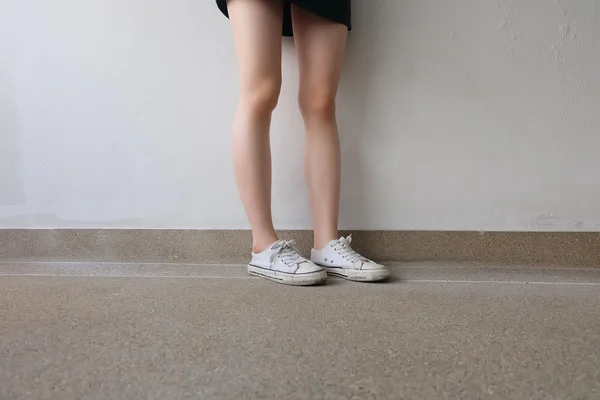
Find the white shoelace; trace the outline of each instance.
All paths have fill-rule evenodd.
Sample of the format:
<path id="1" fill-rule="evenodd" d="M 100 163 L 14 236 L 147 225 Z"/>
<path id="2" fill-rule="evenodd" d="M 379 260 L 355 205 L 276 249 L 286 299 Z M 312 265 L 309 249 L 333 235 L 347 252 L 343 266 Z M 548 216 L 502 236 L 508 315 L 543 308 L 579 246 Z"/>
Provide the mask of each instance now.
<path id="1" fill-rule="evenodd" d="M 348 260 L 353 263 L 359 261 L 368 261 L 368 259 L 361 255 L 359 253 L 352 249 L 350 245 L 352 241 L 351 235 L 346 238 L 341 237 L 333 247 L 344 259 Z"/>
<path id="2" fill-rule="evenodd" d="M 289 266 L 299 264 L 306 261 L 306 259 L 300 255 L 297 251 L 294 246 L 295 243 L 294 240 L 285 241 L 281 240 L 274 244 L 271 250 L 275 250 L 274 256 L 279 258 L 285 264 Z"/>

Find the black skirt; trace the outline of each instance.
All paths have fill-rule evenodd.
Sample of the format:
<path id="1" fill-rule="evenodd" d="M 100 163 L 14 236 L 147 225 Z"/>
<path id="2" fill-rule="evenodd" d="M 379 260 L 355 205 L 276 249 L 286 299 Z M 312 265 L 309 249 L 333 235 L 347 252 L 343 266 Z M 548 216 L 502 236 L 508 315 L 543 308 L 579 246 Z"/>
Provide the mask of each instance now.
<path id="1" fill-rule="evenodd" d="M 347 26 L 350 31 L 351 27 L 351 0 L 284 0 L 284 9 L 283 28 L 282 32 L 283 36 L 293 36 L 293 31 L 291 15 L 291 4 L 302 8 L 334 22 L 340 23 Z M 218 6 L 224 15 L 228 17 L 227 0 L 216 0 Z"/>

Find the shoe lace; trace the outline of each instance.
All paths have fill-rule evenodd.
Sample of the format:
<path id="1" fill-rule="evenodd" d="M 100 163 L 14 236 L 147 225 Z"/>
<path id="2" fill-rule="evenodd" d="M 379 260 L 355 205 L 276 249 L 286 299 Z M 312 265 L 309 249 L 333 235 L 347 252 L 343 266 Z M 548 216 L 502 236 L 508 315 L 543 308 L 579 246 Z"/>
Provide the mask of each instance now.
<path id="1" fill-rule="evenodd" d="M 350 245 L 352 241 L 351 235 L 347 236 L 349 237 L 344 238 L 344 237 L 340 238 L 337 242 L 332 248 L 337 251 L 339 255 L 353 263 L 357 261 L 367 261 L 369 260 L 354 250 Z"/>
<path id="2" fill-rule="evenodd" d="M 275 257 L 279 258 L 283 263 L 289 266 L 299 264 L 307 260 L 300 255 L 296 249 L 294 240 L 284 241 L 286 240 L 281 240 L 275 244 L 272 248 L 272 250 L 275 250 Z"/>

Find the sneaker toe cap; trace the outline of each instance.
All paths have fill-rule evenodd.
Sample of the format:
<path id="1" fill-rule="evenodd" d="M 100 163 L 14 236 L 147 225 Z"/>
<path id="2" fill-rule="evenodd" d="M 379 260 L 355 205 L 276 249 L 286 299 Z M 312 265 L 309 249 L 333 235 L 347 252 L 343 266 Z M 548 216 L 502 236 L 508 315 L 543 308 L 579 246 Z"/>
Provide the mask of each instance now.
<path id="1" fill-rule="evenodd" d="M 388 269 L 384 266 L 371 261 L 367 261 L 369 262 L 363 262 L 361 267 L 360 268 L 360 269 L 365 270 L 384 270 Z"/>
<path id="2" fill-rule="evenodd" d="M 305 262 L 300 264 L 299 265 L 297 271 L 296 269 L 296 274 L 304 274 L 318 272 L 323 271 L 323 269 L 315 264 L 311 262 Z"/>

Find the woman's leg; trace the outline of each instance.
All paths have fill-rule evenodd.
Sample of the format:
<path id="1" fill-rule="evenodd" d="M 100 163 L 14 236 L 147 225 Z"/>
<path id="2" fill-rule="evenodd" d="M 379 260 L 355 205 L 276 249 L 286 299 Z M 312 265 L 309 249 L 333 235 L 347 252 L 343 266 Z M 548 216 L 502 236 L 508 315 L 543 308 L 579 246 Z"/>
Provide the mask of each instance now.
<path id="1" fill-rule="evenodd" d="M 281 63 L 283 3 L 279 0 L 229 0 L 228 7 L 233 33 L 239 68 L 239 101 L 234 122 L 233 152 L 235 173 L 241 199 L 248 217 L 253 232 L 253 252 L 260 252 L 278 239 L 273 226 L 271 210 L 271 168 L 270 131 L 271 115 L 277 103 L 281 85 Z"/>
<path id="2" fill-rule="evenodd" d="M 344 58 L 347 36 L 347 27 L 327 20 L 294 6 L 292 12 L 295 40 L 299 63 L 300 78 L 299 103 L 306 130 L 306 144 L 305 165 L 307 185 L 309 189 L 314 229 L 314 248 L 320 249 L 333 239 L 337 240 L 341 174 L 340 147 L 335 112 L 335 101 Z"/>

